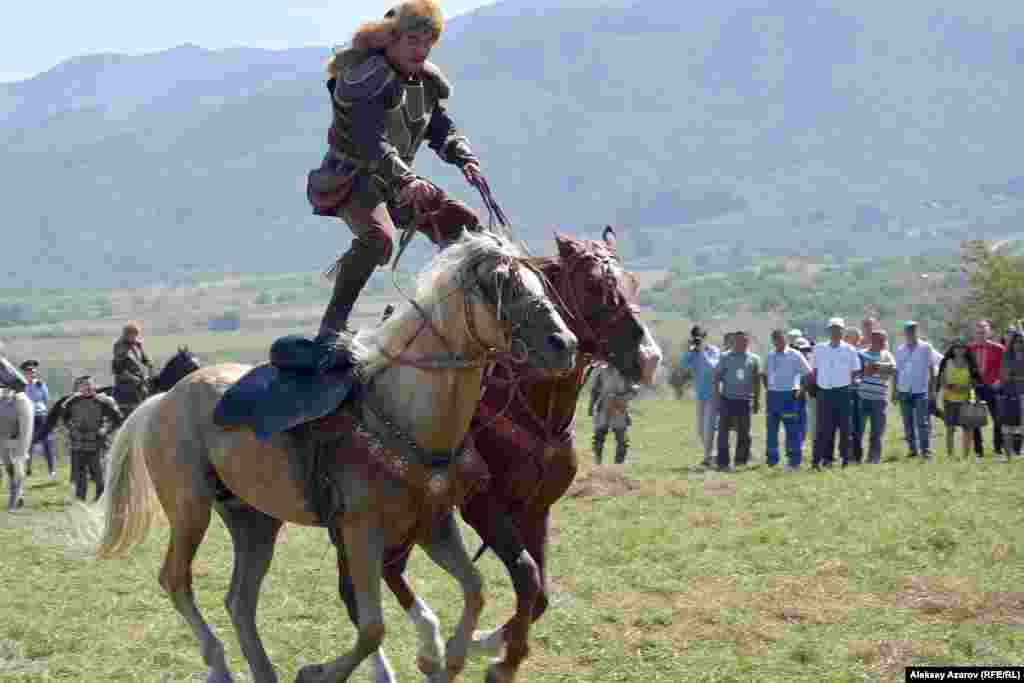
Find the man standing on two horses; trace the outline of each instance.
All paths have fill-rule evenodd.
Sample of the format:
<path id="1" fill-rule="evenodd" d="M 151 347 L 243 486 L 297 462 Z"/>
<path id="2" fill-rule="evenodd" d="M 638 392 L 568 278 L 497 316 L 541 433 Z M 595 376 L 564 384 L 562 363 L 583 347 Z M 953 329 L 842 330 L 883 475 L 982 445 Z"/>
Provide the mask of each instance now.
<path id="1" fill-rule="evenodd" d="M 114 397 L 120 407 L 121 413 L 126 417 L 148 397 L 150 378 L 153 367 L 143 348 L 140 323 L 132 322 L 124 326 L 121 337 L 114 343 L 112 367 L 115 382 L 114 389 Z"/>
<path id="2" fill-rule="evenodd" d="M 68 425 L 72 456 L 72 460 L 75 464 L 75 496 L 86 501 L 88 486 L 88 478 L 92 478 L 96 488 L 96 500 L 100 498 L 104 489 L 104 479 L 101 464 L 101 459 L 107 435 L 121 424 L 123 417 L 112 397 L 97 393 L 90 376 L 84 375 L 75 380 L 76 395 L 66 403 L 61 420 Z"/>
<path id="3" fill-rule="evenodd" d="M 404 0 L 378 21 L 366 22 L 356 32 L 349 48 L 336 53 L 329 62 L 327 86 L 332 98 L 333 122 L 328 135 L 329 149 L 320 168 L 310 172 L 307 194 L 316 214 L 342 218 L 354 234 L 350 247 L 327 274 L 335 279 L 334 291 L 314 343 L 312 361 L 317 370 L 324 373 L 340 361 L 338 343 L 347 326 L 355 301 L 378 265 L 386 265 L 392 256 L 396 226 L 410 223 L 414 207 L 437 195 L 436 187 L 413 173 L 411 166 L 420 145 L 425 139 L 442 160 L 460 167 L 467 181 L 478 187 L 484 184 L 478 159 L 444 108 L 451 87 L 439 68 L 426 60 L 443 31 L 443 18 L 437 0 Z"/>
<path id="4" fill-rule="evenodd" d="M 597 371 L 593 381 L 590 400 L 589 415 L 593 416 L 593 446 L 596 464 L 601 465 L 605 439 L 609 430 L 615 432 L 616 446 L 615 464 L 622 464 L 626 457 L 629 444 L 627 431 L 632 422 L 628 407 L 629 401 L 636 397 L 638 393 L 637 386 L 627 381 L 620 372 L 610 365 L 606 365 Z"/>

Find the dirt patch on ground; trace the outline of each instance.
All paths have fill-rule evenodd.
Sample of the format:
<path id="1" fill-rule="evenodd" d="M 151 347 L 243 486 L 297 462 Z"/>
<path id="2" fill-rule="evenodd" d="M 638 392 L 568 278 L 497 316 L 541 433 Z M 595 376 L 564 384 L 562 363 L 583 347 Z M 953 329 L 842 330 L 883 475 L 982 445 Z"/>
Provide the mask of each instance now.
<path id="1" fill-rule="evenodd" d="M 731 496 L 736 495 L 737 490 L 737 486 L 735 481 L 727 479 L 709 479 L 704 482 L 704 494 L 711 496 Z"/>
<path id="2" fill-rule="evenodd" d="M 739 590 L 735 578 L 719 576 L 691 577 L 686 592 L 622 592 L 597 594 L 594 598 L 594 606 L 605 613 L 610 623 L 597 627 L 602 636 L 623 638 L 641 643 L 652 638 L 669 641 L 677 648 L 684 649 L 692 642 L 709 640 L 733 643 L 738 654 L 752 656 L 762 655 L 772 643 L 781 640 L 787 628 L 797 625 L 828 625 L 845 623 L 850 613 L 856 609 L 886 606 L 880 595 L 850 591 L 846 564 L 837 560 L 820 562 L 813 575 L 769 577 L 762 591 Z"/>
<path id="3" fill-rule="evenodd" d="M 953 623 L 969 622 L 1014 625 L 1024 625 L 1024 592 L 987 592 L 979 591 L 974 580 L 966 577 L 913 576 L 903 578 L 897 591 L 886 597 L 894 607 L 915 611 L 917 619 L 928 622 Z"/>
<path id="4" fill-rule="evenodd" d="M 566 495 L 570 498 L 581 499 L 595 499 L 637 495 L 642 488 L 642 484 L 637 480 L 632 479 L 626 476 L 621 469 L 613 467 L 596 467 L 574 482 L 570 487 Z"/>
<path id="5" fill-rule="evenodd" d="M 573 483 L 566 494 L 568 498 L 585 499 L 596 499 L 629 496 L 686 497 L 689 493 L 689 486 L 686 481 L 673 479 L 661 480 L 636 480 L 625 475 L 621 468 L 611 466 L 607 467 L 596 467 L 588 471 Z"/>
<path id="6" fill-rule="evenodd" d="M 852 641 L 849 645 L 850 657 L 861 661 L 869 671 L 875 673 L 884 680 L 902 680 L 905 668 L 922 659 L 940 659 L 948 656 L 947 645 L 941 641 L 886 640 L 869 641 Z"/>

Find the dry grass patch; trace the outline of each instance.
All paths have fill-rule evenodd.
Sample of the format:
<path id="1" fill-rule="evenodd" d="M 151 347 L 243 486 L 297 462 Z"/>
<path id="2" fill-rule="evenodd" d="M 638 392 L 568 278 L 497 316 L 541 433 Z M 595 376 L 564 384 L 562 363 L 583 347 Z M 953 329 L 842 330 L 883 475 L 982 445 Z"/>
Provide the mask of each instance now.
<path id="1" fill-rule="evenodd" d="M 779 639 L 787 626 L 800 624 L 829 625 L 846 623 L 851 612 L 865 608 L 883 608 L 888 605 L 880 595 L 851 591 L 846 574 L 846 565 L 838 561 L 821 562 L 817 574 L 806 576 L 770 576 L 761 591 L 739 590 L 733 577 L 694 577 L 689 580 L 689 591 L 676 593 L 644 592 L 604 593 L 594 596 L 594 607 L 616 614 L 622 623 L 650 625 L 650 614 L 661 614 L 666 631 L 681 631 L 677 638 L 692 639 L 697 633 L 701 639 L 724 640 L 738 643 L 749 641 L 751 631 L 758 642 L 770 642 Z M 720 614 L 730 610 L 745 610 L 751 613 L 751 625 L 740 628 L 721 622 Z M 1016 604 L 1010 599 L 1006 604 Z"/>
<path id="2" fill-rule="evenodd" d="M 689 519 L 690 525 L 695 528 L 719 528 L 722 523 L 721 515 L 711 512 L 702 511 L 689 514 Z"/>
<path id="3" fill-rule="evenodd" d="M 711 496 L 731 496 L 736 495 L 737 487 L 735 480 L 725 479 L 707 479 L 704 484 L 704 494 Z"/>
<path id="4" fill-rule="evenodd" d="M 949 656 L 945 642 L 930 640 L 923 641 L 905 640 L 860 640 L 851 642 L 848 649 L 850 657 L 861 661 L 868 670 L 876 674 L 884 680 L 902 680 L 905 668 L 922 659 L 934 660 Z"/>
<path id="5" fill-rule="evenodd" d="M 586 499 L 609 498 L 625 496 L 636 496 L 666 498 L 670 497 L 681 498 L 689 496 L 689 484 L 684 480 L 638 480 L 626 476 L 622 468 L 614 466 L 598 466 L 587 470 L 571 485 L 566 495 L 570 498 Z"/>
<path id="6" fill-rule="evenodd" d="M 1007 560 L 1011 553 L 1011 547 L 1005 543 L 999 543 L 994 545 L 991 554 L 992 562 L 1003 562 Z"/>
<path id="7" fill-rule="evenodd" d="M 974 579 L 965 577 L 911 576 L 900 580 L 900 590 L 888 597 L 895 606 L 918 613 L 917 619 L 932 623 L 967 622 L 1015 625 L 1024 625 L 1024 592 L 984 592 L 978 590 Z"/>
<path id="8" fill-rule="evenodd" d="M 613 467 L 596 467 L 577 480 L 571 485 L 566 495 L 570 498 L 579 499 L 596 499 L 636 495 L 643 487 L 640 481 L 626 477 L 621 468 Z"/>

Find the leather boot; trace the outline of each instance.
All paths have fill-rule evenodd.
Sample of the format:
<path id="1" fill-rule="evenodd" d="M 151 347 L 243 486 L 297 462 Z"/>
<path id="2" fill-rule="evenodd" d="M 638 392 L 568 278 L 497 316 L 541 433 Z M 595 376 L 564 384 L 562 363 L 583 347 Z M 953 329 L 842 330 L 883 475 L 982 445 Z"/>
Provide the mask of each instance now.
<path id="1" fill-rule="evenodd" d="M 8 464 L 5 469 L 9 478 L 9 500 L 7 508 L 8 512 L 13 512 L 24 505 L 23 494 L 23 481 L 17 477 L 14 465 Z"/>
<path id="2" fill-rule="evenodd" d="M 593 435 L 593 448 L 596 464 L 601 466 L 604 444 L 607 434 L 607 430 L 596 430 Z"/>
<path id="3" fill-rule="evenodd" d="M 315 348 L 315 364 L 318 372 L 323 374 L 339 364 L 352 362 L 346 349 L 338 345 L 342 334 L 352 334 L 348 327 L 348 320 L 356 300 L 376 268 L 375 260 L 371 254 L 363 253 L 366 249 L 360 249 L 357 242 L 339 259 L 336 265 L 335 285 L 331 300 L 322 319 L 319 333 L 314 340 Z"/>

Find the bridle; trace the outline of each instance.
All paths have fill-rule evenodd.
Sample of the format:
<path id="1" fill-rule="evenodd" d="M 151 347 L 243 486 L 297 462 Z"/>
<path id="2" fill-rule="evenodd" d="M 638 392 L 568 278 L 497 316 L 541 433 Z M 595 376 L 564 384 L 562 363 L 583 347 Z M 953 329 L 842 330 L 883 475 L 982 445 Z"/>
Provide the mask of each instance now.
<path id="1" fill-rule="evenodd" d="M 615 354 L 609 347 L 609 334 L 603 333 L 611 329 L 625 316 L 636 311 L 636 305 L 628 303 L 614 308 L 615 295 L 619 293 L 619 284 L 615 272 L 618 263 L 611 255 L 587 253 L 582 255 L 574 255 L 562 259 L 563 265 L 560 276 L 561 287 L 552 289 L 551 297 L 559 299 L 568 315 L 577 322 L 579 328 L 580 350 L 600 360 L 610 360 Z M 600 323 L 596 326 L 591 324 L 582 310 L 581 298 L 575 284 L 574 276 L 580 268 L 595 264 L 602 268 L 603 292 L 606 308 L 601 310 Z"/>
<path id="2" fill-rule="evenodd" d="M 420 325 L 404 345 L 404 349 L 395 355 L 382 346 L 377 347 L 390 364 L 413 367 L 423 370 L 475 370 L 494 364 L 513 366 L 525 365 L 531 349 L 527 343 L 516 335 L 516 331 L 529 323 L 532 314 L 529 309 L 521 321 L 514 322 L 502 313 L 505 309 L 500 283 L 496 288 L 498 295 L 496 301 L 486 293 L 478 280 L 470 283 L 460 276 L 460 281 L 448 297 L 461 290 L 463 297 L 465 331 L 468 338 L 480 353 L 472 356 L 456 352 L 448 339 L 435 325 L 429 312 L 399 287 L 399 291 L 420 314 Z M 508 348 L 501 349 L 485 341 L 479 331 L 472 302 L 474 298 L 494 307 L 498 319 L 503 325 Z M 528 268 L 544 281 L 542 274 L 524 259 L 506 256 L 496 266 L 496 270 L 504 264 L 507 268 L 514 290 L 523 288 L 519 268 Z M 424 331 L 428 331 L 440 341 L 446 352 L 439 354 L 416 354 L 407 350 Z M 483 254 L 462 267 L 463 273 L 473 272 L 484 259 L 491 258 L 491 254 Z M 541 299 L 533 299 L 524 305 L 540 310 L 545 306 Z M 517 343 L 522 347 L 518 354 L 515 349 Z"/>

